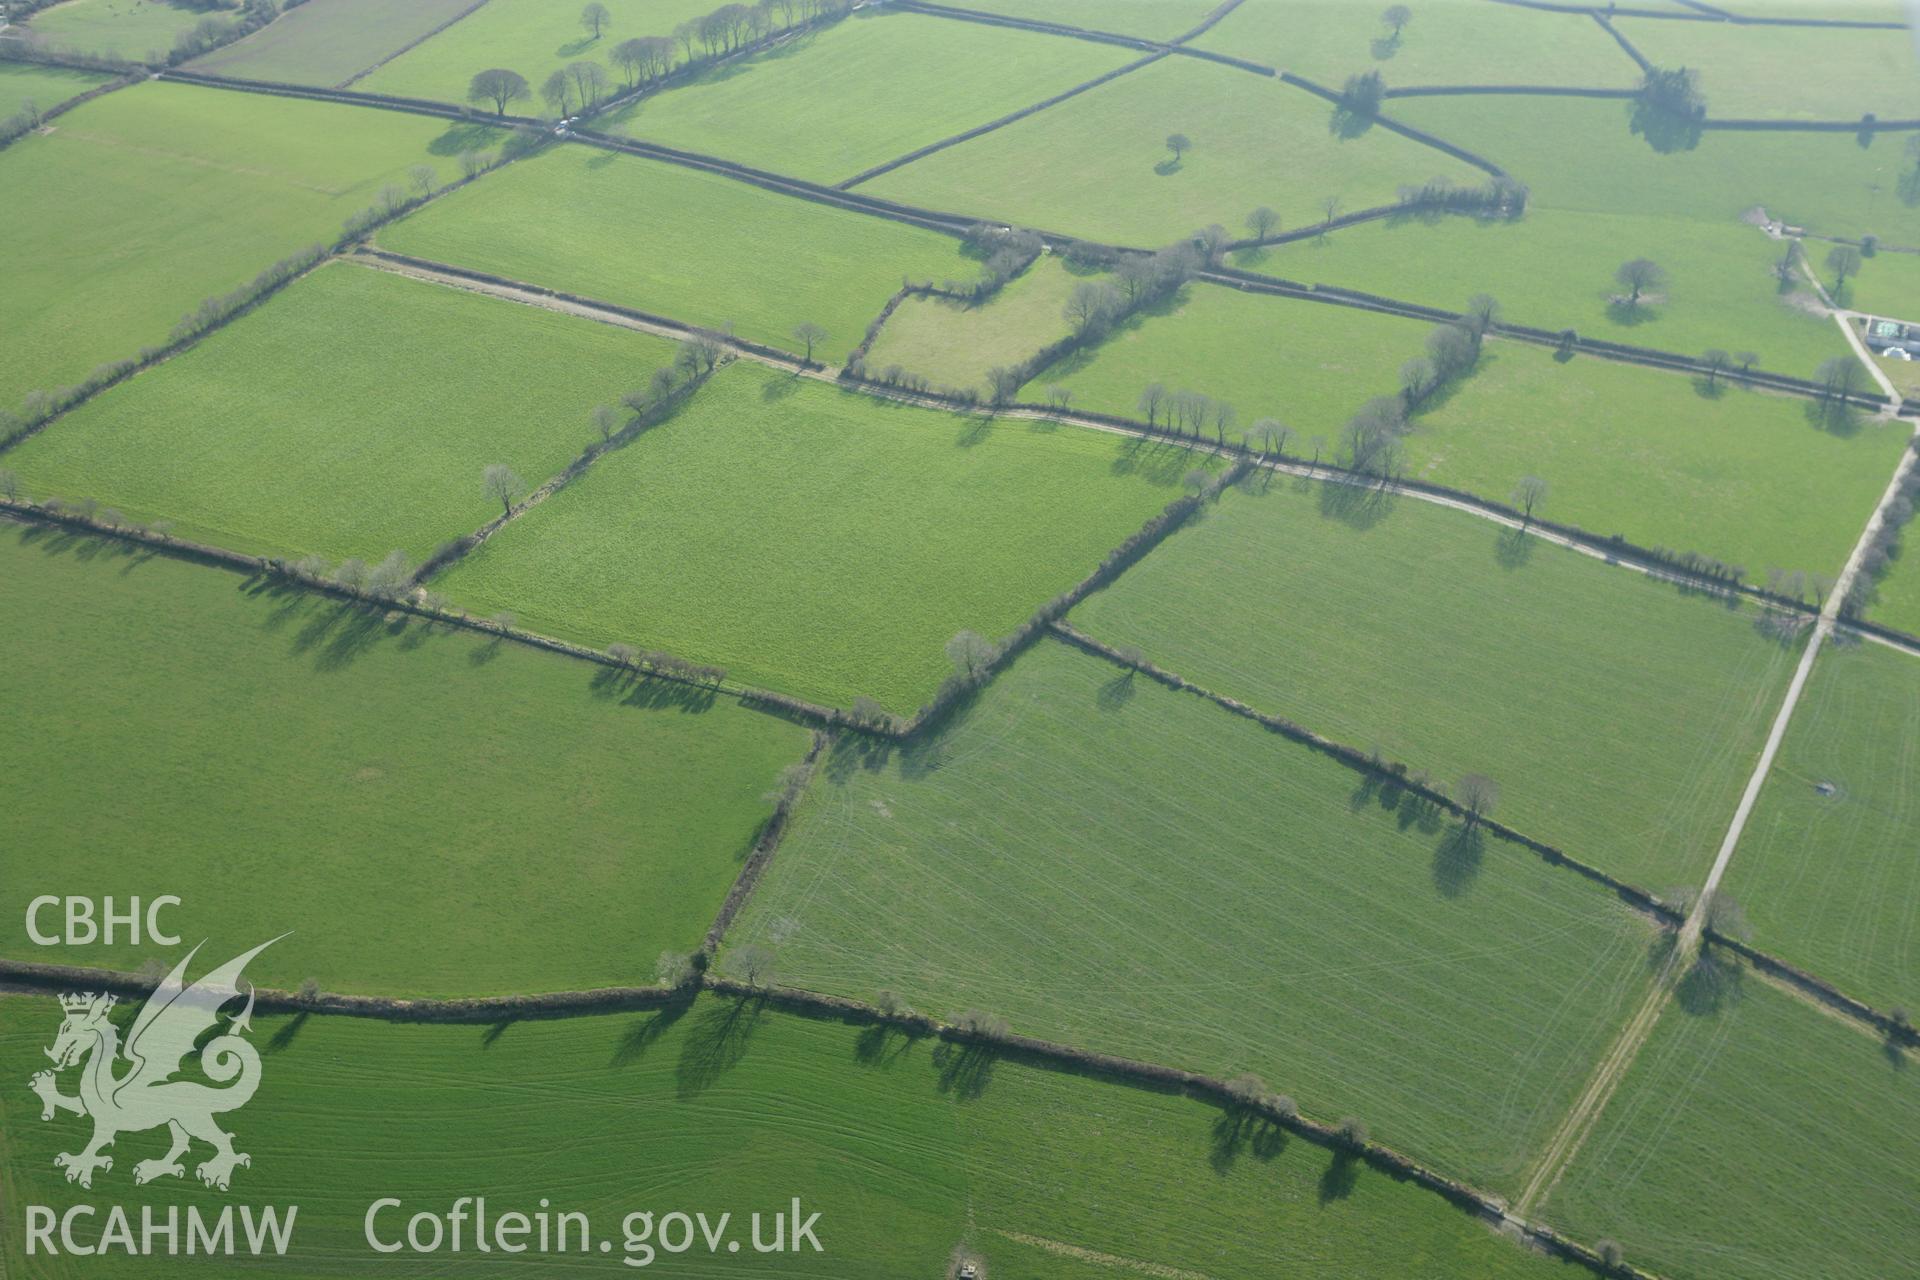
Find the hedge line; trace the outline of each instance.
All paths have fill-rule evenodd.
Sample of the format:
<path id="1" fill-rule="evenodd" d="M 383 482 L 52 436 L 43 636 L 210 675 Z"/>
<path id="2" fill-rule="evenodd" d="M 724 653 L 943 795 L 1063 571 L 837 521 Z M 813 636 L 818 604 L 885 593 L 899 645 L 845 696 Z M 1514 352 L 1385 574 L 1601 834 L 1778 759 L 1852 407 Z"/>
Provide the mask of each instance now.
<path id="1" fill-rule="evenodd" d="M 1121 46 L 1146 51 L 1158 49 L 1164 52 L 1170 47 L 1160 42 L 1040 19 L 1023 18 L 956 7 L 924 0 L 892 0 L 891 8 L 989 25 L 1015 28 Z"/>
<path id="2" fill-rule="evenodd" d="M 139 82 L 146 77 L 134 71 L 60 102 L 44 110 L 31 113 L 23 110 L 0 122 L 0 151 L 30 133 L 35 132 L 49 121 L 103 95 Z"/>
<path id="3" fill-rule="evenodd" d="M 1541 1249 L 1607 1277 L 1655 1280 L 1632 1266 L 1609 1267 L 1593 1250 L 1547 1227 L 1511 1218 L 1499 1199 L 1441 1173 L 1379 1142 L 1352 1140 L 1340 1127 L 1309 1118 L 1270 1095 L 1251 1098 L 1244 1087 L 1226 1079 L 1004 1031 L 984 1031 L 909 1011 L 886 1011 L 861 1001 L 790 987 L 758 986 L 697 970 L 681 987 L 620 987 L 540 995 L 441 1000 L 294 993 L 261 987 L 253 995 L 262 1012 L 311 1012 L 419 1023 L 484 1023 L 666 1008 L 691 1002 L 701 991 L 760 1004 L 795 1016 L 830 1019 L 856 1026 L 878 1026 L 1082 1074 L 1099 1081 L 1177 1094 L 1231 1111 L 1253 1115 L 1326 1148 L 1345 1153 L 1398 1180 L 1409 1181 L 1492 1224 L 1511 1227 Z M 96 990 L 138 996 L 152 992 L 157 980 L 102 969 L 46 965 L 0 959 L 0 979 L 32 991 Z"/>
<path id="4" fill-rule="evenodd" d="M 1501 95 L 1558 96 L 1605 99 L 1633 99 L 1638 91 L 1631 89 L 1590 88 L 1562 86 L 1508 84 L 1504 85 L 1459 85 L 1413 86 L 1384 89 L 1382 96 L 1387 99 L 1420 96 Z"/>
<path id="5" fill-rule="evenodd" d="M 202 86 L 275 96 L 294 97 L 429 115 L 466 122 L 489 123 L 504 126 L 529 126 L 545 128 L 544 122 L 534 117 L 509 114 L 502 116 L 491 115 L 441 101 L 359 91 L 235 77 L 173 68 L 160 73 L 160 79 Z"/>
<path id="6" fill-rule="evenodd" d="M 1607 16 L 1597 11 L 1591 11 L 1592 17 L 1636 64 L 1643 73 L 1654 71 L 1654 66 L 1623 33 L 1614 26 Z"/>
<path id="7" fill-rule="evenodd" d="M 345 89 L 432 38 L 473 13 L 486 4 L 489 0 L 474 0 L 474 2 L 428 31 L 387 54 L 370 66 L 358 71 L 332 88 Z"/>
<path id="8" fill-rule="evenodd" d="M 1192 29 L 1175 38 L 1171 43 L 1176 46 L 1182 46 L 1204 34 L 1215 26 L 1230 13 L 1240 6 L 1243 0 L 1223 0 L 1197 25 Z"/>
<path id="9" fill-rule="evenodd" d="M 846 190 L 932 154 L 1005 127 L 1141 68 L 1168 56 L 1168 49 L 1159 49 L 1138 60 L 1081 83 L 1041 101 L 984 124 L 929 144 L 861 172 L 835 185 L 838 190 Z"/>
<path id="10" fill-rule="evenodd" d="M 701 944 L 701 951 L 709 956 L 713 954 L 739 911 L 750 897 L 784 837 L 794 808 L 828 740 L 824 733 L 816 731 L 812 734 L 809 748 L 799 765 L 800 775 L 783 788 L 773 813 L 763 825 L 752 851 L 720 907 Z"/>

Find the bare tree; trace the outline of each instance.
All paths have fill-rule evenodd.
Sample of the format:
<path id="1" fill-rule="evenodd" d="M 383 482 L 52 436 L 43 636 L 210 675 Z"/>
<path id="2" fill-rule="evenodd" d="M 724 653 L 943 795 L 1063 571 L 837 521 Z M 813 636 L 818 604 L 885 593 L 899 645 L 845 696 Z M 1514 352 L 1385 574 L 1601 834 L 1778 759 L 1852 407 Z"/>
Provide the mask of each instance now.
<path id="1" fill-rule="evenodd" d="M 829 335 L 824 326 L 811 322 L 803 322 L 792 329 L 792 338 L 804 344 L 804 363 L 809 364 L 813 363 L 813 352 L 816 345 L 826 340 Z"/>
<path id="2" fill-rule="evenodd" d="M 1485 336 L 1500 323 L 1501 307 L 1497 299 L 1486 293 L 1477 293 L 1468 300 L 1461 324 L 1473 338 L 1475 356 L 1477 356 Z"/>
<path id="3" fill-rule="evenodd" d="M 565 69 L 556 69 L 544 81 L 541 90 L 541 97 L 557 116 L 564 117 L 571 115 L 570 106 L 573 100 L 574 81 Z"/>
<path id="4" fill-rule="evenodd" d="M 997 406 L 1008 403 L 1015 397 L 1024 380 L 1022 372 L 1018 367 L 994 366 L 987 373 L 991 403 Z"/>
<path id="5" fill-rule="evenodd" d="M 568 64 L 565 69 L 574 86 L 577 100 L 582 110 L 588 110 L 597 105 L 608 84 L 606 69 L 599 62 L 590 60 L 578 60 Z"/>
<path id="6" fill-rule="evenodd" d="M 516 72 L 501 68 L 480 71 L 470 81 L 467 100 L 476 103 L 491 102 L 495 106 L 497 116 L 503 116 L 507 104 L 527 98 L 530 92 L 528 82 Z"/>
<path id="7" fill-rule="evenodd" d="M 1499 796 L 1499 785 L 1487 775 L 1470 773 L 1461 778 L 1457 786 L 1455 798 L 1463 810 L 1469 827 L 1476 825 L 1497 807 Z"/>
<path id="8" fill-rule="evenodd" d="M 1706 386 L 1709 391 L 1717 390 L 1719 377 L 1726 373 L 1732 363 L 1732 357 L 1722 349 L 1714 348 L 1702 353 L 1701 362 L 1705 368 L 1705 376 Z"/>
<path id="9" fill-rule="evenodd" d="M 996 656 L 995 646 L 973 630 L 962 630 L 954 635 L 946 645 L 946 654 L 953 663 L 957 674 L 970 683 L 977 683 L 986 675 Z"/>
<path id="10" fill-rule="evenodd" d="M 605 4 L 594 0 L 584 7 L 580 16 L 580 22 L 594 40 L 599 39 L 605 26 L 611 21 L 611 15 Z"/>
<path id="11" fill-rule="evenodd" d="M 1479 348 L 1470 331 L 1461 324 L 1449 324 L 1439 325 L 1429 333 L 1426 346 L 1437 378 L 1444 382 L 1464 374 L 1474 366 Z"/>
<path id="12" fill-rule="evenodd" d="M 1084 336 L 1102 325 L 1114 310 L 1117 294 L 1113 287 L 1102 282 L 1086 281 L 1076 285 L 1063 309 L 1063 317 L 1071 324 L 1076 335 Z"/>
<path id="13" fill-rule="evenodd" d="M 524 490 L 524 481 L 506 464 L 496 463 L 487 466 L 483 473 L 483 490 L 485 495 L 501 503 L 505 515 L 511 516 L 513 500 Z"/>
<path id="14" fill-rule="evenodd" d="M 1409 411 L 1417 408 L 1435 389 L 1439 381 L 1433 361 L 1425 357 L 1415 357 L 1402 364 L 1399 373 L 1403 396 Z"/>
<path id="15" fill-rule="evenodd" d="M 1412 15 L 1410 9 L 1405 4 L 1396 4 L 1385 9 L 1381 15 L 1381 22 L 1390 29 L 1392 37 L 1397 41 L 1410 21 Z"/>
<path id="16" fill-rule="evenodd" d="M 1537 507 L 1544 502 L 1548 494 L 1549 486 L 1545 480 L 1535 475 L 1526 475 L 1521 478 L 1510 496 L 1511 503 L 1523 513 L 1523 527 L 1530 522 Z"/>
<path id="17" fill-rule="evenodd" d="M 1341 199 L 1337 196 L 1329 196 L 1322 201 L 1321 207 L 1323 214 L 1323 221 L 1321 227 L 1323 233 L 1330 227 L 1332 222 L 1338 214 L 1341 204 Z"/>
<path id="18" fill-rule="evenodd" d="M 1834 276 L 1834 292 L 1838 296 L 1844 289 L 1847 278 L 1857 273 L 1862 265 L 1862 257 L 1858 249 L 1850 245 L 1836 245 L 1826 254 L 1825 263 Z"/>
<path id="19" fill-rule="evenodd" d="M 470 179 L 485 171 L 492 163 L 491 153 L 475 150 L 462 151 L 458 158 L 458 164 L 463 177 Z"/>
<path id="20" fill-rule="evenodd" d="M 1744 380 L 1748 378 L 1752 370 L 1759 362 L 1760 358 L 1757 353 L 1750 351 L 1741 351 L 1733 354 L 1732 359 L 1740 377 Z"/>
<path id="21" fill-rule="evenodd" d="M 1046 403 L 1056 412 L 1064 412 L 1068 408 L 1073 394 L 1071 389 L 1062 384 L 1049 384 L 1045 390 Z"/>
<path id="22" fill-rule="evenodd" d="M 597 406 L 592 412 L 591 419 L 603 442 L 609 441 L 619 426 L 619 417 L 617 409 L 608 403 Z"/>
<path id="23" fill-rule="evenodd" d="M 1172 154 L 1175 165 L 1180 163 L 1185 152 L 1191 149 L 1193 144 L 1190 138 L 1182 133 L 1173 133 L 1166 138 L 1165 145 Z"/>
<path id="24" fill-rule="evenodd" d="M 10 502 L 19 500 L 20 485 L 16 474 L 10 469 L 0 468 L 0 497 Z"/>
<path id="25" fill-rule="evenodd" d="M 1229 233 L 1219 224 L 1211 224 L 1196 233 L 1192 240 L 1201 252 L 1204 263 L 1209 266 L 1217 265 L 1226 246 L 1230 241 Z"/>
<path id="26" fill-rule="evenodd" d="M 777 958 L 772 948 L 759 944 L 747 944 L 731 949 L 726 956 L 726 969 L 750 987 L 761 988 L 771 986 L 774 980 Z"/>
<path id="27" fill-rule="evenodd" d="M 668 950 L 661 953 L 656 962 L 656 977 L 661 985 L 673 989 L 682 988 L 696 973 L 693 954 Z"/>
<path id="28" fill-rule="evenodd" d="M 423 198 L 432 194 L 437 180 L 437 172 L 432 165 L 422 163 L 411 166 L 407 171 L 409 179 L 418 195 Z"/>
<path id="29" fill-rule="evenodd" d="M 1155 426 L 1160 412 L 1165 405 L 1167 397 L 1167 389 L 1162 383 L 1156 382 L 1149 384 L 1141 393 L 1137 402 L 1139 410 L 1145 415 L 1150 426 Z"/>
<path id="30" fill-rule="evenodd" d="M 1255 240 L 1264 241 L 1275 233 L 1281 225 L 1281 219 L 1276 211 L 1266 206 L 1260 206 L 1251 211 L 1245 219 L 1245 224 Z"/>
<path id="31" fill-rule="evenodd" d="M 1658 264 L 1647 258 L 1636 258 L 1623 263 L 1615 272 L 1615 281 L 1629 290 L 1627 301 L 1628 306 L 1637 306 L 1644 292 L 1662 287 L 1667 281 L 1667 273 Z"/>

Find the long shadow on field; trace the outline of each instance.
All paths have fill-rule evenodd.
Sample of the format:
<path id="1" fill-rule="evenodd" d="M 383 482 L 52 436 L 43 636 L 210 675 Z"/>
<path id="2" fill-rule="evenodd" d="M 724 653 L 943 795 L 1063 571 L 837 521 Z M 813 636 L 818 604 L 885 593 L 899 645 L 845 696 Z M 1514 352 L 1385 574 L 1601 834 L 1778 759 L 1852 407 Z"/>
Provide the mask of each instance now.
<path id="1" fill-rule="evenodd" d="M 301 1011 L 282 1024 L 266 1042 L 263 1051 L 269 1054 L 279 1053 L 288 1048 L 308 1021 L 310 1014 L 306 1011 Z"/>
<path id="2" fill-rule="evenodd" d="M 638 1061 L 691 1009 L 693 1002 L 690 996 L 663 1007 L 635 1020 L 617 1042 L 611 1061 L 614 1067 L 624 1067 Z"/>
<path id="3" fill-rule="evenodd" d="M 1332 482 L 1319 485 L 1318 502 L 1322 516 L 1339 520 L 1357 531 L 1367 531 L 1376 526 L 1392 512 L 1397 502 L 1395 494 L 1376 486 Z"/>
<path id="4" fill-rule="evenodd" d="M 948 1041 L 941 1042 L 931 1055 L 938 1070 L 938 1086 L 941 1092 L 966 1100 L 976 1099 L 984 1093 L 991 1082 L 993 1067 L 998 1055 L 991 1046 L 975 1042 Z"/>
<path id="5" fill-rule="evenodd" d="M 866 1066 L 885 1067 L 890 1065 L 908 1052 L 923 1038 L 925 1034 L 884 1023 L 874 1023 L 864 1028 L 855 1038 L 854 1055 L 857 1061 Z"/>
<path id="6" fill-rule="evenodd" d="M 1096 694 L 1096 704 L 1101 711 L 1111 713 L 1120 711 L 1132 700 L 1136 692 L 1135 671 L 1129 668 L 1102 684 Z"/>
<path id="7" fill-rule="evenodd" d="M 1333 1150 L 1331 1162 L 1318 1182 L 1318 1200 L 1324 1206 L 1334 1201 L 1347 1198 L 1356 1186 L 1362 1162 L 1354 1152 L 1343 1148 Z"/>
<path id="8" fill-rule="evenodd" d="M 493 126 L 475 123 L 460 123 L 451 125 L 428 145 L 428 153 L 435 156 L 458 156 L 466 153 L 486 150 L 495 130 Z"/>
<path id="9" fill-rule="evenodd" d="M 1432 879 L 1436 890 L 1445 898 L 1456 898 L 1468 891 L 1479 872 L 1485 846 L 1485 832 L 1477 825 L 1460 824 L 1447 831 L 1436 845 L 1432 863 Z"/>
<path id="10" fill-rule="evenodd" d="M 617 698 L 622 705 L 655 710 L 677 710 L 691 714 L 704 713 L 714 705 L 717 695 L 715 688 L 607 666 L 599 666 L 588 683 L 593 696 L 604 699 Z"/>
<path id="11" fill-rule="evenodd" d="M 1269 1119 L 1246 1107 L 1224 1108 L 1212 1127 L 1212 1148 L 1208 1159 L 1215 1172 L 1223 1175 L 1229 1172 L 1241 1153 L 1248 1153 L 1263 1161 L 1273 1159 L 1285 1150 L 1289 1137 L 1287 1131 Z"/>
<path id="12" fill-rule="evenodd" d="M 755 997 L 741 997 L 732 999 L 717 999 L 693 1019 L 685 1035 L 676 1069 L 677 1095 L 683 1099 L 697 1097 L 740 1062 L 764 1012 L 765 1000 Z"/>
<path id="13" fill-rule="evenodd" d="M 1745 968 L 1735 955 L 1711 944 L 1703 944 L 1700 952 L 1675 988 L 1675 999 L 1684 1012 L 1694 1016 L 1716 1015 L 1736 1004 L 1743 998 Z"/>
<path id="14" fill-rule="evenodd" d="M 1523 568 L 1531 561 L 1539 540 L 1522 529 L 1505 527 L 1497 532 L 1495 542 L 1495 559 L 1500 568 L 1511 571 Z"/>

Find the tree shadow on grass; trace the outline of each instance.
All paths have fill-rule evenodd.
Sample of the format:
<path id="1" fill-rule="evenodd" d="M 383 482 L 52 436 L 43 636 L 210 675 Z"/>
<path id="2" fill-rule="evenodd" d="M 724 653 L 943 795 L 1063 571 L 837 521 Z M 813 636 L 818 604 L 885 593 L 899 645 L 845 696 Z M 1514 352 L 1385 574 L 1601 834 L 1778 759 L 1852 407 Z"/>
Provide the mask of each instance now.
<path id="1" fill-rule="evenodd" d="M 837 738 L 825 761 L 824 772 L 827 780 L 837 785 L 845 785 L 857 772 L 877 773 L 883 771 L 894 755 L 895 745 L 891 740 L 862 733 L 846 733 Z"/>
<path id="2" fill-rule="evenodd" d="M 1366 134 L 1375 125 L 1376 117 L 1373 113 L 1354 111 L 1342 106 L 1335 106 L 1329 118 L 1329 134 L 1341 141 L 1354 140 Z"/>
<path id="3" fill-rule="evenodd" d="M 1249 1107 L 1224 1107 L 1213 1124 L 1209 1163 L 1217 1174 L 1226 1175 L 1243 1153 L 1262 1161 L 1270 1161 L 1284 1152 L 1290 1136 L 1284 1128 Z"/>
<path id="4" fill-rule="evenodd" d="M 945 1040 L 933 1050 L 932 1059 L 938 1071 L 937 1084 L 940 1092 L 968 1101 L 979 1098 L 990 1085 L 994 1063 L 999 1055 L 992 1047 L 982 1043 Z"/>
<path id="5" fill-rule="evenodd" d="M 310 1012 L 302 1010 L 283 1023 L 265 1043 L 262 1052 L 269 1054 L 280 1053 L 289 1048 L 310 1017 Z"/>
<path id="6" fill-rule="evenodd" d="M 1735 955 L 1714 944 L 1704 944 L 1675 988 L 1675 1000 L 1684 1012 L 1695 1017 L 1718 1014 L 1738 1003 L 1744 996 L 1745 967 Z"/>
<path id="7" fill-rule="evenodd" d="M 1435 847 L 1431 870 L 1434 887 L 1443 898 L 1452 899 L 1462 896 L 1470 889 L 1479 872 L 1485 848 L 1485 830 L 1477 824 L 1462 823 L 1446 831 Z"/>
<path id="8" fill-rule="evenodd" d="M 1495 540 L 1495 559 L 1500 568 L 1510 571 L 1524 568 L 1532 561 L 1539 539 L 1520 528 L 1502 528 L 1497 532 Z"/>
<path id="9" fill-rule="evenodd" d="M 492 143 L 491 135 L 497 131 L 498 125 L 473 122 L 454 123 L 428 144 L 428 154 L 438 157 L 455 157 L 468 152 L 486 150 Z"/>
<path id="10" fill-rule="evenodd" d="M 729 999 L 717 998 L 693 1019 L 685 1035 L 676 1069 L 676 1092 L 682 1100 L 699 1096 L 741 1061 L 764 1012 L 765 1000 L 757 995 Z"/>
<path id="11" fill-rule="evenodd" d="M 916 1046 L 925 1035 L 892 1024 L 876 1022 L 865 1027 L 855 1038 L 854 1051 L 855 1060 L 865 1066 L 883 1068 L 890 1066 Z"/>
<path id="12" fill-rule="evenodd" d="M 1644 297 L 1637 303 L 1624 298 L 1615 297 L 1609 299 L 1605 311 L 1610 322 L 1621 327 L 1633 328 L 1657 321 L 1662 317 L 1653 306 L 1650 300 Z"/>
<path id="13" fill-rule="evenodd" d="M 1807 401 L 1803 407 L 1803 413 L 1808 423 L 1817 429 L 1840 438 L 1850 438 L 1858 434 L 1864 425 L 1867 416 L 1851 405 L 1836 399 L 1825 403 L 1817 399 Z"/>
<path id="14" fill-rule="evenodd" d="M 1356 1187 L 1362 1163 L 1358 1155 L 1344 1148 L 1335 1148 L 1332 1153 L 1331 1162 L 1318 1181 L 1318 1200 L 1322 1206 L 1348 1198 Z"/>
<path id="15" fill-rule="evenodd" d="M 617 1040 L 611 1059 L 611 1066 L 624 1067 L 639 1061 L 692 1007 L 693 999 L 690 991 L 684 998 L 680 998 L 635 1020 Z"/>
<path id="16" fill-rule="evenodd" d="M 719 691 L 710 685 L 690 683 L 630 669 L 598 664 L 588 683 L 590 695 L 603 700 L 617 700 L 620 705 L 650 710 L 676 710 L 690 714 L 702 714 L 714 707 Z"/>
<path id="17" fill-rule="evenodd" d="M 1374 528 L 1391 514 L 1397 502 L 1397 496 L 1380 485 L 1346 483 L 1335 480 L 1319 485 L 1318 501 L 1321 515 L 1336 519 L 1354 530 L 1363 532 Z"/>
<path id="18" fill-rule="evenodd" d="M 771 403 L 789 399 L 798 393 L 801 382 L 799 374 L 795 373 L 792 377 L 771 379 L 763 383 L 760 395 L 762 400 Z"/>
<path id="19" fill-rule="evenodd" d="M 1134 698 L 1136 673 L 1130 669 L 1118 673 L 1100 686 L 1096 694 L 1096 705 L 1103 712 L 1111 714 L 1122 710 Z"/>

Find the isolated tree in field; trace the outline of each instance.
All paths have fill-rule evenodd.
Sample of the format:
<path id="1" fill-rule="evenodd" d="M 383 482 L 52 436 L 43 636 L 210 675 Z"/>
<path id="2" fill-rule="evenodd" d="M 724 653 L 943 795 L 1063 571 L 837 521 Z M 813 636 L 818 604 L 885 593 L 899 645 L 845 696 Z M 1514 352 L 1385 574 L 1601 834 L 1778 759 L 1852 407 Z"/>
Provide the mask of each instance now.
<path id="1" fill-rule="evenodd" d="M 1407 5 L 1397 4 L 1386 8 L 1381 15 L 1381 22 L 1389 28 L 1393 38 L 1397 41 L 1405 27 L 1410 22 L 1412 15 Z"/>
<path id="2" fill-rule="evenodd" d="M 511 516 L 513 500 L 524 490 L 524 482 L 508 465 L 496 463 L 487 466 L 483 473 L 483 490 L 485 494 L 502 504 L 504 514 Z"/>
<path id="3" fill-rule="evenodd" d="M 556 116 L 565 117 L 571 114 L 570 107 L 573 100 L 574 82 L 565 69 L 557 69 L 551 73 L 543 83 L 540 95 Z"/>
<path id="4" fill-rule="evenodd" d="M 591 419 L 603 442 L 609 441 L 619 426 L 619 415 L 616 408 L 608 403 L 597 406 L 592 412 Z"/>
<path id="5" fill-rule="evenodd" d="M 1826 256 L 1825 263 L 1834 276 L 1834 291 L 1836 295 L 1843 291 L 1847 278 L 1857 273 L 1862 265 L 1862 258 L 1858 249 L 1849 245 L 1835 245 Z"/>
<path id="6" fill-rule="evenodd" d="M 597 0 L 583 7 L 580 17 L 581 25 L 589 32 L 592 39 L 598 40 L 604 28 L 611 21 L 611 14 L 605 5 Z"/>
<path id="7" fill-rule="evenodd" d="M 491 102 L 495 107 L 497 116 L 504 116 L 506 105 L 527 98 L 530 92 L 529 83 L 516 72 L 506 69 L 489 69 L 478 73 L 471 80 L 468 92 L 468 101 L 476 103 Z"/>
<path id="8" fill-rule="evenodd" d="M 1491 778 L 1483 774 L 1469 773 L 1461 778 L 1457 786 L 1455 799 L 1464 811 L 1467 826 L 1472 827 L 1488 816 L 1497 806 L 1500 794 L 1498 784 Z"/>
<path id="9" fill-rule="evenodd" d="M 409 179 L 417 195 L 423 198 L 432 194 L 437 181 L 437 171 L 432 165 L 423 163 L 410 166 L 407 172 Z"/>
<path id="10" fill-rule="evenodd" d="M 1281 226 L 1281 219 L 1276 211 L 1266 206 L 1259 206 L 1249 213 L 1245 220 L 1245 225 L 1255 240 L 1264 240 L 1273 235 Z"/>
<path id="11" fill-rule="evenodd" d="M 953 663 L 957 674 L 970 683 L 977 683 L 986 675 L 995 657 L 995 649 L 991 642 L 972 630 L 962 630 L 954 635 L 946 645 L 946 654 Z"/>
<path id="12" fill-rule="evenodd" d="M 1658 264 L 1647 258 L 1635 258 L 1624 263 L 1616 270 L 1615 277 L 1616 282 L 1630 291 L 1626 301 L 1629 306 L 1637 306 L 1644 292 L 1662 287 L 1667 279 L 1667 273 Z"/>
<path id="13" fill-rule="evenodd" d="M 1717 390 L 1719 378 L 1727 372 L 1732 363 L 1732 357 L 1725 350 L 1714 348 L 1702 353 L 1701 362 L 1705 370 L 1705 385 L 1709 392 Z"/>
<path id="14" fill-rule="evenodd" d="M 1165 143 L 1168 150 L 1172 153 L 1175 164 L 1179 164 L 1185 152 L 1193 147 L 1191 139 L 1182 133 L 1173 133 L 1166 138 Z"/>
<path id="15" fill-rule="evenodd" d="M 1522 476 L 1511 495 L 1512 504 L 1523 513 L 1523 527 L 1530 522 L 1536 509 L 1547 497 L 1549 486 L 1545 480 L 1535 475 Z"/>

